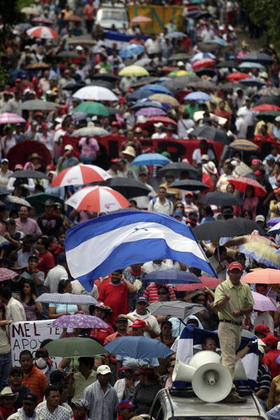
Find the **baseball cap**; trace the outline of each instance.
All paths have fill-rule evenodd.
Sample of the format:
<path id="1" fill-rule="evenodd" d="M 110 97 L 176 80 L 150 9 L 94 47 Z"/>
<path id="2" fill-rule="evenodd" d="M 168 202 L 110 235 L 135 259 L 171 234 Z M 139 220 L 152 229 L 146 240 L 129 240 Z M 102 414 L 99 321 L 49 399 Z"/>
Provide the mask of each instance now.
<path id="1" fill-rule="evenodd" d="M 88 409 L 88 402 L 84 399 L 80 399 L 72 402 L 73 406 L 78 407 L 80 407 Z"/>
<path id="2" fill-rule="evenodd" d="M 277 337 L 275 337 L 272 333 L 268 333 L 266 337 L 262 338 L 262 340 L 266 345 L 270 345 L 271 347 L 276 349 L 277 347 L 278 341 Z"/>
<path id="3" fill-rule="evenodd" d="M 129 400 L 123 400 L 118 404 L 117 408 L 118 410 L 130 408 L 135 408 L 136 406 Z"/>
<path id="4" fill-rule="evenodd" d="M 209 157 L 208 154 L 203 154 L 201 157 L 202 162 L 204 160 L 209 161 Z"/>
<path id="5" fill-rule="evenodd" d="M 9 160 L 5 158 L 1 159 L 1 161 L 2 165 L 3 163 L 7 163 L 8 165 L 9 161 Z"/>
<path id="6" fill-rule="evenodd" d="M 140 296 L 137 300 L 136 302 L 143 302 L 148 303 L 148 301 L 146 297 L 142 296 Z"/>
<path id="7" fill-rule="evenodd" d="M 230 263 L 228 267 L 228 271 L 233 271 L 231 270 L 237 269 L 242 272 L 243 271 L 243 267 L 242 266 L 238 261 L 233 261 L 235 262 Z"/>
<path id="8" fill-rule="evenodd" d="M 110 367 L 107 365 L 102 365 L 98 367 L 96 373 L 97 371 L 97 376 L 98 374 L 105 375 L 112 373 Z"/>
<path id="9" fill-rule="evenodd" d="M 257 165 L 261 163 L 262 162 L 258 159 L 253 159 L 251 162 L 252 165 Z"/>
<path id="10" fill-rule="evenodd" d="M 260 334 L 267 335 L 271 333 L 270 329 L 267 324 L 258 324 L 255 328 L 255 332 L 256 334 Z"/>
<path id="11" fill-rule="evenodd" d="M 37 405 L 37 396 L 33 393 L 30 392 L 28 393 L 24 396 L 23 403 L 33 403 L 33 404 Z"/>
<path id="12" fill-rule="evenodd" d="M 262 215 L 257 215 L 255 219 L 256 222 L 265 222 L 265 217 Z"/>
<path id="13" fill-rule="evenodd" d="M 185 196 L 189 196 L 187 195 L 193 196 L 193 192 L 191 191 L 186 191 L 185 194 Z"/>
<path id="14" fill-rule="evenodd" d="M 66 146 L 65 144 L 64 150 L 72 151 L 73 150 L 73 146 L 71 144 L 67 144 Z"/>
<path id="15" fill-rule="evenodd" d="M 122 317 L 117 317 L 115 321 L 115 323 L 118 322 L 126 322 L 127 324 L 128 320 L 129 319 Z"/>
<path id="16" fill-rule="evenodd" d="M 133 324 L 129 326 L 132 328 L 145 328 L 146 326 L 146 322 L 140 319 L 136 319 L 133 323 Z"/>

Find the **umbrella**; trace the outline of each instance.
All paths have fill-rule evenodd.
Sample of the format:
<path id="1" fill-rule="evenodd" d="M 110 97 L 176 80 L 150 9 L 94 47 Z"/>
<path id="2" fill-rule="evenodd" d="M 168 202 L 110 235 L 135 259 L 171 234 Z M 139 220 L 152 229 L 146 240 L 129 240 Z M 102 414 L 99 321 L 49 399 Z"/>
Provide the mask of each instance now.
<path id="1" fill-rule="evenodd" d="M 9 113 L 5 112 L 0 114 L 0 124 L 18 124 L 25 123 L 25 119 L 23 119 L 20 115 L 12 113 Z"/>
<path id="2" fill-rule="evenodd" d="M 243 151 L 256 151 L 258 150 L 258 146 L 254 143 L 248 140 L 244 139 L 238 139 L 233 142 L 229 144 L 229 148 L 230 147 L 233 149 Z"/>
<path id="3" fill-rule="evenodd" d="M 225 77 L 228 79 L 232 82 L 238 82 L 244 79 L 247 79 L 249 77 L 248 73 L 234 72 L 229 74 Z"/>
<path id="4" fill-rule="evenodd" d="M 184 99 L 186 101 L 202 101 L 200 102 L 210 101 L 212 100 L 211 96 L 210 96 L 205 93 L 201 91 L 195 91 L 197 92 L 192 92 L 185 96 Z"/>
<path id="5" fill-rule="evenodd" d="M 10 177 L 17 178 L 25 178 L 42 179 L 48 179 L 48 176 L 42 172 L 33 170 L 18 170 L 9 175 L 9 179 Z"/>
<path id="6" fill-rule="evenodd" d="M 128 199 L 135 197 L 148 195 L 150 193 L 150 189 L 143 183 L 133 179 L 128 178 L 116 177 L 111 179 L 110 183 L 110 187 L 122 194 L 122 195 Z"/>
<path id="7" fill-rule="evenodd" d="M 39 16 L 39 10 L 34 7 L 25 7 L 21 9 L 21 12 L 27 15 L 30 15 Z"/>
<path id="8" fill-rule="evenodd" d="M 179 107 L 180 104 L 179 103 L 175 98 L 170 96 L 171 95 L 161 94 L 155 94 L 149 97 L 152 101 L 157 101 L 161 103 L 167 104 L 174 107 Z"/>
<path id="9" fill-rule="evenodd" d="M 93 75 L 92 74 L 91 79 L 92 81 L 99 80 L 104 80 L 113 83 L 120 80 L 120 77 L 114 74 L 110 73 L 98 73 Z"/>
<path id="10" fill-rule="evenodd" d="M 205 58 L 200 60 L 199 60 L 192 63 L 192 67 L 195 71 L 202 68 L 214 66 L 216 62 L 215 61 L 215 60 L 209 58 Z"/>
<path id="11" fill-rule="evenodd" d="M 108 324 L 98 317 L 96 316 L 87 315 L 81 314 L 76 314 L 72 315 L 64 315 L 58 318 L 51 323 L 50 324 L 51 327 L 68 328 L 81 328 L 85 329 L 92 328 L 109 328 Z"/>
<path id="12" fill-rule="evenodd" d="M 80 104 L 74 109 L 74 111 L 83 112 L 87 114 L 93 115 L 104 116 L 109 116 L 110 114 L 108 110 L 102 103 L 94 102 L 84 102 Z"/>
<path id="13" fill-rule="evenodd" d="M 156 357 L 161 358 L 165 358 L 174 353 L 166 345 L 157 340 L 149 338 L 142 336 L 134 336 L 130 337 L 119 337 L 107 344 L 105 348 L 108 352 L 122 356 L 126 356 L 131 357 L 137 359 L 150 359 Z"/>
<path id="14" fill-rule="evenodd" d="M 81 81 L 77 81 L 79 82 L 71 82 L 66 84 L 63 88 L 63 90 L 70 91 L 74 91 L 72 92 L 76 91 L 81 88 L 85 86 L 85 83 Z"/>
<path id="15" fill-rule="evenodd" d="M 0 268 L 0 281 L 3 281 L 10 280 L 18 276 L 18 273 L 14 271 L 7 268 Z"/>
<path id="16" fill-rule="evenodd" d="M 242 253 L 260 263 L 268 267 L 273 268 L 280 269 L 280 256 L 278 253 L 276 248 L 268 243 L 259 240 L 253 236 L 249 240 L 243 244 L 239 245 L 239 248 Z M 261 235 L 260 238 L 264 238 Z M 263 239 L 266 240 L 266 238 Z"/>
<path id="17" fill-rule="evenodd" d="M 220 62 L 215 66 L 218 68 L 233 68 L 238 66 L 238 63 L 234 60 L 225 60 Z"/>
<path id="18" fill-rule="evenodd" d="M 209 189 L 209 186 L 198 180 L 189 179 L 186 179 L 182 180 L 176 181 L 169 185 L 170 188 L 179 188 L 193 191 L 200 190 Z"/>
<path id="19" fill-rule="evenodd" d="M 159 302 L 159 301 L 152 304 L 148 307 L 149 312 L 153 315 L 166 316 L 176 317 L 184 320 L 187 316 L 203 311 L 205 309 L 203 305 L 190 303 L 179 301 L 173 301 Z"/>
<path id="20" fill-rule="evenodd" d="M 128 44 L 119 50 L 119 56 L 124 59 L 130 58 L 136 55 L 136 56 L 141 54 L 144 52 L 145 48 L 144 46 L 137 44 Z"/>
<path id="21" fill-rule="evenodd" d="M 53 340 L 46 345 L 45 347 L 51 357 L 64 357 L 68 358 L 77 357 L 92 357 L 106 353 L 103 347 L 96 341 L 90 338 L 78 337 L 72 337 L 70 338 L 65 338 Z"/>
<path id="22" fill-rule="evenodd" d="M 266 191 L 265 187 L 263 186 L 258 182 L 254 179 L 245 177 L 240 177 L 233 179 L 229 180 L 230 183 L 234 185 L 237 190 L 245 193 L 246 191 L 247 186 L 251 186 L 255 189 L 254 190 L 256 196 L 265 196 L 267 192 Z"/>
<path id="23" fill-rule="evenodd" d="M 215 69 L 208 67 L 203 67 L 205 68 L 201 68 L 197 70 L 196 69 L 196 74 L 200 77 L 204 75 L 206 75 L 210 77 L 211 78 L 215 77 L 217 73 Z"/>
<path id="24" fill-rule="evenodd" d="M 139 79 L 131 85 L 131 88 L 135 88 L 142 87 L 147 84 L 151 84 L 156 82 L 160 79 L 157 77 L 151 76 L 147 76 Z M 149 62 L 151 61 L 149 58 Z"/>
<path id="25" fill-rule="evenodd" d="M 59 293 L 43 293 L 43 294 L 39 296 L 36 300 L 38 302 L 44 303 L 65 304 L 89 305 L 96 304 L 98 303 L 96 299 L 90 295 L 86 295 L 66 293 L 61 294 Z"/>
<path id="26" fill-rule="evenodd" d="M 32 23 L 46 25 L 52 25 L 54 22 L 52 20 L 48 19 L 43 16 L 40 16 L 32 19 Z"/>
<path id="27" fill-rule="evenodd" d="M 45 207 L 44 206 L 46 201 L 49 200 L 53 201 L 55 203 L 60 203 L 63 208 L 64 206 L 64 201 L 57 196 L 55 195 L 44 193 L 38 193 L 36 194 L 30 195 L 26 197 L 26 199 L 30 204 L 30 205 L 36 209 L 36 214 L 41 215 L 44 211 Z"/>
<path id="28" fill-rule="evenodd" d="M 242 68 L 247 69 L 258 69 L 263 70 L 265 69 L 263 65 L 259 63 L 249 62 L 244 62 L 237 66 L 239 67 L 237 68 L 244 69 Z"/>
<path id="29" fill-rule="evenodd" d="M 174 284 L 199 283 L 201 283 L 200 282 L 199 278 L 195 275 L 189 272 L 178 270 L 165 270 L 161 271 L 155 271 L 150 273 L 146 273 L 144 276 L 144 280 L 148 282 Z"/>
<path id="30" fill-rule="evenodd" d="M 166 174 L 171 172 L 176 177 L 180 176 L 182 172 L 188 172 L 190 178 L 196 178 L 198 174 L 198 170 L 193 166 L 188 163 L 184 162 L 173 162 L 175 163 L 170 163 L 166 165 L 157 172 L 161 176 L 165 176 Z"/>
<path id="31" fill-rule="evenodd" d="M 149 74 L 147 70 L 144 67 L 132 65 L 130 66 L 125 67 L 119 72 L 119 76 L 134 77 L 148 76 Z"/>
<path id="32" fill-rule="evenodd" d="M 280 221 L 280 217 L 273 217 L 275 218 L 271 218 L 267 223 L 268 226 L 273 226 L 277 227 L 276 226 Z M 278 230 L 278 227 L 277 228 Z"/>
<path id="33" fill-rule="evenodd" d="M 140 125 L 140 124 L 145 126 L 154 124 L 158 122 L 161 122 L 166 126 L 170 124 L 176 127 L 177 125 L 177 123 L 172 119 L 168 117 L 164 116 L 155 116 L 150 118 L 144 123 L 139 123 L 136 125 Z"/>
<path id="34" fill-rule="evenodd" d="M 203 52 L 199 52 L 197 53 L 192 57 L 190 61 L 192 62 L 201 60 L 206 58 L 214 60 L 216 59 L 215 55 L 211 54 L 212 53 Z"/>
<path id="35" fill-rule="evenodd" d="M 84 127 L 74 131 L 72 135 L 74 137 L 96 137 L 94 136 L 101 137 L 108 136 L 110 133 L 108 131 L 101 127 L 93 126 L 87 126 L 89 127 Z"/>
<path id="36" fill-rule="evenodd" d="M 79 58 L 80 56 L 77 52 L 73 51 L 63 51 L 59 53 L 55 56 L 57 57 L 62 58 Z M 62 88 L 65 89 L 65 88 L 66 87 Z M 84 83 L 83 84 L 84 86 Z"/>
<path id="37" fill-rule="evenodd" d="M 203 125 L 194 129 L 191 133 L 192 137 L 195 138 L 206 139 L 215 141 L 221 143 L 225 144 L 229 144 L 231 139 L 227 134 L 228 133 L 224 130 L 215 128 L 215 127 Z"/>
<path id="38" fill-rule="evenodd" d="M 83 100 L 98 101 L 118 101 L 118 99 L 116 95 L 109 89 L 104 87 L 98 86 L 85 86 L 80 89 L 74 93 L 73 97 L 76 98 Z"/>
<path id="39" fill-rule="evenodd" d="M 276 105 L 270 104 L 260 104 L 262 105 L 254 106 L 255 107 L 251 108 L 251 111 L 263 112 L 264 111 L 280 111 L 280 107 Z"/>
<path id="40" fill-rule="evenodd" d="M 275 284 L 279 285 L 279 270 L 275 269 L 267 268 L 265 269 L 258 269 L 254 271 L 249 273 L 242 277 L 241 282 L 249 284 Z"/>
<path id="41" fill-rule="evenodd" d="M 268 297 L 256 292 L 252 292 L 254 303 L 253 309 L 256 311 L 264 312 L 269 311 L 275 311 L 277 310 L 276 306 L 269 297 Z"/>
<path id="42" fill-rule="evenodd" d="M 42 62 L 37 62 L 39 63 L 34 63 L 30 64 L 25 67 L 26 70 L 37 70 L 46 69 L 50 68 L 50 64 L 49 64 Z"/>
<path id="43" fill-rule="evenodd" d="M 22 103 L 21 108 L 22 110 L 45 111 L 55 111 L 56 109 L 52 102 L 45 101 L 37 99 L 33 100 L 29 100 Z"/>
<path id="44" fill-rule="evenodd" d="M 188 87 L 194 88 L 196 91 L 196 89 L 201 90 L 214 90 L 218 87 L 215 84 L 207 80 L 200 80 L 202 81 L 194 82 L 190 82 L 188 85 Z"/>
<path id="45" fill-rule="evenodd" d="M 218 44 L 214 43 L 206 42 L 202 42 L 198 43 L 198 49 L 203 52 L 209 52 L 217 50 L 219 48 Z"/>
<path id="46" fill-rule="evenodd" d="M 130 101 L 136 101 L 140 99 L 148 98 L 150 96 L 154 94 L 155 93 L 151 90 L 145 88 L 143 89 L 139 89 L 128 95 L 127 98 Z"/>
<path id="47" fill-rule="evenodd" d="M 168 61 L 173 61 L 188 60 L 190 57 L 190 55 L 185 53 L 177 53 L 175 54 L 174 54 L 168 58 Z"/>
<path id="48" fill-rule="evenodd" d="M 150 22 L 153 20 L 149 17 L 143 16 L 136 16 L 131 19 L 132 24 L 133 23 L 145 23 Z"/>
<path id="49" fill-rule="evenodd" d="M 152 101 L 149 99 L 143 99 L 138 101 L 131 107 L 133 110 L 140 109 L 150 107 L 166 110 L 168 107 L 168 105 L 162 104 L 158 102 L 154 101 Z"/>
<path id="50" fill-rule="evenodd" d="M 162 166 L 170 162 L 170 160 L 164 156 L 158 153 L 145 153 L 138 156 L 133 160 L 131 164 L 134 165 L 162 165 Z"/>
<path id="51" fill-rule="evenodd" d="M 261 63 L 266 65 L 270 65 L 273 61 L 273 59 L 270 55 L 262 53 L 247 53 L 249 54 L 245 54 L 242 58 L 241 56 L 240 61 L 245 62 L 256 62 Z"/>
<path id="52" fill-rule="evenodd" d="M 89 35 L 81 35 L 83 36 L 79 36 L 71 38 L 68 41 L 69 45 L 95 45 L 96 43 L 96 41 Z"/>
<path id="53" fill-rule="evenodd" d="M 50 152 L 44 144 L 38 141 L 29 140 L 25 140 L 18 143 L 9 150 L 6 157 L 9 161 L 11 169 L 19 162 L 24 163 L 30 160 L 30 158 L 33 153 L 37 153 L 41 158 L 42 164 L 46 166 L 51 162 L 51 156 Z"/>
<path id="54" fill-rule="evenodd" d="M 198 82 L 202 80 L 196 75 L 194 74 L 187 74 L 189 75 L 177 77 L 167 80 L 162 83 L 162 85 L 173 91 L 180 90 L 184 90 L 189 83 L 194 82 Z"/>
<path id="55" fill-rule="evenodd" d="M 217 86 L 217 89 L 221 90 L 244 89 L 245 89 L 245 86 L 240 84 L 241 83 L 234 82 L 236 83 L 231 82 L 227 82 Z"/>
<path id="56" fill-rule="evenodd" d="M 95 165 L 79 164 L 61 171 L 54 179 L 51 185 L 56 186 L 62 187 L 70 185 L 83 185 L 95 182 L 106 181 L 112 177 L 103 169 Z"/>
<path id="57" fill-rule="evenodd" d="M 217 191 L 213 192 L 208 192 L 198 201 L 202 204 L 208 205 L 225 206 L 242 206 L 243 202 L 243 200 L 233 194 Z"/>
<path id="58" fill-rule="evenodd" d="M 263 80 L 259 79 L 255 79 L 247 78 L 248 79 L 243 79 L 239 82 L 243 85 L 248 86 L 255 86 L 260 88 L 261 87 L 266 84 Z"/>
<path id="59" fill-rule="evenodd" d="M 222 237 L 235 237 L 241 235 L 246 235 L 251 233 L 252 231 L 257 230 L 262 234 L 263 232 L 259 225 L 255 222 L 240 217 L 240 218 L 229 219 L 224 221 L 219 221 L 207 222 L 198 226 L 193 229 L 193 232 L 198 240 L 209 240 L 218 239 Z"/>
<path id="60" fill-rule="evenodd" d="M 170 39 L 178 39 L 186 37 L 186 34 L 185 34 L 181 32 L 172 32 L 168 33 L 166 36 L 165 34 L 165 38 Z"/>
<path id="61" fill-rule="evenodd" d="M 116 191 L 109 187 L 96 186 L 94 187 L 86 187 L 78 191 L 71 196 L 65 203 L 79 211 L 82 210 L 86 210 L 93 211 L 99 213 L 104 213 L 115 211 L 124 208 L 129 207 L 130 205 L 129 201 L 117 191 Z"/>
<path id="62" fill-rule="evenodd" d="M 11 203 L 16 204 L 18 204 L 20 206 L 26 206 L 30 208 L 32 208 L 31 207 L 30 203 L 26 200 L 16 196 L 11 195 L 7 195 L 6 200 Z"/>
<path id="63" fill-rule="evenodd" d="M 164 110 L 157 108 L 150 107 L 146 107 L 139 110 L 135 113 L 135 116 L 144 116 L 148 117 L 157 116 L 161 116 L 166 115 L 166 112 Z"/>
<path id="64" fill-rule="evenodd" d="M 37 27 L 33 27 L 27 30 L 27 34 L 31 37 L 39 38 L 44 39 L 54 39 L 59 38 L 59 37 L 58 33 L 53 30 L 53 29 L 46 26 L 35 26 Z"/>
<path id="65" fill-rule="evenodd" d="M 144 67 L 149 65 L 151 61 L 151 59 L 147 57 L 144 57 L 134 62 L 134 65 L 141 66 L 139 67 Z M 130 86 L 133 88 L 143 86 L 142 82 L 138 82 L 140 83 L 134 83 Z"/>
<path id="66" fill-rule="evenodd" d="M 200 281 L 200 283 L 185 284 L 178 284 L 173 287 L 178 291 L 191 291 L 199 289 L 204 287 L 208 287 L 210 289 L 215 289 L 219 284 L 220 283 L 218 279 L 213 277 L 199 277 Z"/>
<path id="67" fill-rule="evenodd" d="M 272 87 L 265 87 L 258 91 L 258 95 L 265 96 L 279 96 L 280 94 L 280 88 Z"/>
<path id="68" fill-rule="evenodd" d="M 210 118 L 215 120 L 217 121 L 219 125 L 223 126 L 227 121 L 227 119 L 216 115 L 211 113 L 210 114 Z M 200 120 L 204 119 L 204 117 L 205 111 L 195 111 L 193 115 L 193 120 L 196 122 Z"/>
<path id="69" fill-rule="evenodd" d="M 164 86 L 163 86 L 159 84 L 150 84 L 150 83 L 140 88 L 140 90 L 147 89 L 155 93 L 161 93 L 173 96 L 172 92 Z"/>
<path id="70" fill-rule="evenodd" d="M 276 117 L 280 115 L 280 111 L 265 111 L 257 113 L 256 118 L 262 120 L 267 120 L 273 122 Z"/>
<path id="71" fill-rule="evenodd" d="M 280 95 L 278 96 L 272 95 L 274 96 L 263 96 L 255 103 L 255 107 L 256 106 L 263 104 L 270 104 L 280 106 Z"/>

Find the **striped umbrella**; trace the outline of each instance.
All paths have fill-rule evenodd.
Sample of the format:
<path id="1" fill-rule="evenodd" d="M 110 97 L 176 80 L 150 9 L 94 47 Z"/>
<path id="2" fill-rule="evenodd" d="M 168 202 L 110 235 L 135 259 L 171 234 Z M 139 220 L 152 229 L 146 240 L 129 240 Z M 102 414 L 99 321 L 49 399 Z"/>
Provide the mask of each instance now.
<path id="1" fill-rule="evenodd" d="M 7 113 L 1 113 L 0 116 L 0 124 L 12 124 L 25 123 L 25 119 L 23 119 L 20 115 L 13 113 L 9 113 L 5 112 Z"/>
<path id="2" fill-rule="evenodd" d="M 238 139 L 228 145 L 232 148 L 232 149 L 244 151 L 256 151 L 258 150 L 258 146 L 254 143 L 248 140 L 244 139 Z"/>
<path id="3" fill-rule="evenodd" d="M 49 27 L 45 26 L 35 26 L 37 27 L 33 27 L 28 30 L 27 31 L 28 36 L 37 38 L 48 39 L 54 39 L 59 38 L 59 34 Z"/>
<path id="4" fill-rule="evenodd" d="M 66 169 L 62 171 L 56 176 L 51 185 L 54 186 L 63 187 L 69 185 L 84 185 L 90 183 L 104 181 L 111 179 L 111 176 L 103 169 L 97 166 L 93 165 L 87 165 L 81 164 Z"/>
<path id="5" fill-rule="evenodd" d="M 115 211 L 124 208 L 129 207 L 130 203 L 125 197 L 118 192 L 108 187 L 103 187 L 96 186 L 92 187 L 86 187 L 80 190 L 71 196 L 65 203 L 79 211 L 84 210 L 93 211 L 98 213 L 109 212 Z"/>

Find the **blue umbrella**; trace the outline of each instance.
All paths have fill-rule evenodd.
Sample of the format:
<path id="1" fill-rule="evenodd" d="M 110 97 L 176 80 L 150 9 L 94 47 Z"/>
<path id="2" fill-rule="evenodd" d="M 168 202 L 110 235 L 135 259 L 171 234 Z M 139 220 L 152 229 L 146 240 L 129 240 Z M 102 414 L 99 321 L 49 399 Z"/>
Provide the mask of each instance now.
<path id="1" fill-rule="evenodd" d="M 148 84 L 140 88 L 140 90 L 148 89 L 154 93 L 160 93 L 167 94 L 173 96 L 173 93 L 168 89 L 166 87 L 159 84 Z"/>
<path id="2" fill-rule="evenodd" d="M 173 353 L 166 345 L 157 340 L 141 336 L 134 336 L 130 337 L 128 336 L 126 337 L 119 337 L 114 340 L 108 344 L 104 347 L 109 353 L 118 355 L 131 357 L 137 359 L 150 359 L 154 357 L 163 358 L 167 357 Z"/>
<path id="3" fill-rule="evenodd" d="M 140 99 L 147 98 L 155 93 L 149 89 L 145 89 L 147 88 L 145 87 L 142 89 L 138 89 L 132 93 L 128 95 L 128 100 L 132 100 L 136 101 Z"/>
<path id="4" fill-rule="evenodd" d="M 145 49 L 144 46 L 135 44 L 130 44 L 120 49 L 119 54 L 121 58 L 130 58 L 134 56 L 134 55 L 138 55 L 144 52 Z"/>
<path id="5" fill-rule="evenodd" d="M 166 284 L 164 283 L 179 284 L 201 283 L 200 279 L 195 275 L 192 273 L 184 271 L 178 270 L 165 270 L 161 271 L 156 271 L 149 273 L 145 274 L 144 279 L 145 281 L 150 282 L 161 283 Z"/>
<path id="6" fill-rule="evenodd" d="M 133 110 L 135 110 L 147 107 L 151 107 L 166 110 L 164 109 L 168 109 L 168 105 L 164 104 L 154 101 L 152 101 L 148 99 L 141 99 L 143 100 L 138 100 L 132 107 Z"/>
<path id="7" fill-rule="evenodd" d="M 170 161 L 170 160 L 164 156 L 158 153 L 145 153 L 143 154 L 138 156 L 133 160 L 131 164 L 134 165 L 164 165 L 171 162 Z"/>
<path id="8" fill-rule="evenodd" d="M 197 92 L 192 92 L 184 97 L 184 100 L 193 101 L 211 101 L 211 97 L 205 93 L 201 91 L 195 91 Z"/>
<path id="9" fill-rule="evenodd" d="M 241 63 L 238 67 L 241 69 L 245 68 L 252 69 L 254 68 L 264 70 L 265 68 L 262 64 L 253 62 L 245 62 Z"/>
<path id="10" fill-rule="evenodd" d="M 215 37 L 213 40 L 209 41 L 206 42 L 209 43 L 215 43 L 221 46 L 227 46 L 228 44 L 225 40 L 221 38 Z"/>

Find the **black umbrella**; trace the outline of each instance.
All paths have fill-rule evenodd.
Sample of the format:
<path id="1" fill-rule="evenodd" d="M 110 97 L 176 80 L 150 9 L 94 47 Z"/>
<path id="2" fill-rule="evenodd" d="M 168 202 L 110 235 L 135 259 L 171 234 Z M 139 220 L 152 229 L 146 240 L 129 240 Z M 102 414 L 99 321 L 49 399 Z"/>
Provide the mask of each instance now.
<path id="1" fill-rule="evenodd" d="M 195 89 L 196 90 L 214 90 L 218 87 L 215 84 L 207 80 L 200 80 L 202 81 L 194 82 L 190 82 L 188 85 L 188 87 L 191 87 Z"/>
<path id="2" fill-rule="evenodd" d="M 80 56 L 77 52 L 73 51 L 63 51 L 59 53 L 56 56 L 56 57 L 61 58 L 75 58 L 75 59 L 80 57 Z"/>
<path id="3" fill-rule="evenodd" d="M 111 90 L 114 88 L 114 84 L 110 81 L 109 80 L 95 79 L 97 80 L 92 80 L 91 86 L 98 86 L 107 88 Z"/>
<path id="4" fill-rule="evenodd" d="M 214 128 L 216 127 L 208 126 L 204 125 L 196 128 L 191 132 L 192 137 L 195 138 L 206 139 L 215 141 L 221 143 L 225 144 L 229 144 L 230 143 L 232 139 L 228 136 L 226 131 L 225 130 Z"/>
<path id="5" fill-rule="evenodd" d="M 280 106 L 280 96 L 263 96 L 255 103 L 255 107 L 256 106 L 264 104 L 268 104 Z"/>
<path id="6" fill-rule="evenodd" d="M 179 188 L 188 190 L 192 191 L 209 189 L 209 186 L 200 181 L 196 180 L 189 179 L 185 179 L 185 180 L 176 181 L 169 185 L 169 188 Z"/>
<path id="7" fill-rule="evenodd" d="M 134 197 L 146 195 L 151 191 L 144 183 L 139 182 L 139 181 L 127 178 L 115 177 L 117 178 L 112 178 L 109 185 L 115 190 L 122 194 L 123 195 L 128 199 Z"/>
<path id="8" fill-rule="evenodd" d="M 9 174 L 9 179 L 10 177 L 17 178 L 26 178 L 43 179 L 48 179 L 48 176 L 42 172 L 38 171 L 28 170 L 20 170 L 13 172 L 10 176 Z"/>
<path id="9" fill-rule="evenodd" d="M 280 111 L 276 111 L 270 110 L 272 111 L 265 111 L 259 112 L 256 116 L 256 118 L 262 120 L 269 121 L 273 122 L 277 116 L 278 117 L 280 115 Z"/>
<path id="10" fill-rule="evenodd" d="M 198 171 L 196 168 L 189 164 L 184 162 L 177 162 L 173 163 L 170 163 L 166 165 L 158 171 L 159 176 L 164 176 L 168 173 L 172 173 L 175 177 L 181 176 L 179 175 L 186 170 L 189 174 L 189 177 L 192 178 L 196 179 L 198 176 Z"/>
<path id="11" fill-rule="evenodd" d="M 183 320 L 189 315 L 193 315 L 202 311 L 206 308 L 202 305 L 193 303 L 178 301 L 167 301 L 165 302 L 156 302 L 150 305 L 148 309 L 151 314 L 162 316 L 170 316 L 179 318 Z"/>
<path id="12" fill-rule="evenodd" d="M 215 43 L 207 42 L 200 42 L 202 43 L 198 43 L 198 49 L 203 52 L 212 52 L 218 49 L 219 47 L 219 45 Z"/>
<path id="13" fill-rule="evenodd" d="M 206 76 L 212 77 L 216 76 L 216 70 L 208 67 L 205 67 L 201 68 L 196 71 L 196 75 L 200 77 L 203 75 L 208 75 Z"/>
<path id="14" fill-rule="evenodd" d="M 131 88 L 138 88 L 147 84 L 149 84 L 157 82 L 159 79 L 158 77 L 150 76 L 145 77 L 141 78 L 136 82 L 131 85 Z"/>
<path id="15" fill-rule="evenodd" d="M 226 193 L 218 191 L 214 191 L 216 192 L 210 192 L 205 194 L 199 201 L 200 203 L 208 205 L 227 206 L 233 206 L 235 205 L 240 206 L 243 204 L 243 200 L 230 193 Z"/>
<path id="16" fill-rule="evenodd" d="M 108 73 L 101 73 L 91 76 L 91 80 L 104 80 L 108 81 L 112 83 L 116 81 L 120 80 L 120 77 L 116 75 Z"/>
<path id="17" fill-rule="evenodd" d="M 80 89 L 81 88 L 85 86 L 85 83 L 81 81 L 77 81 L 79 82 L 70 82 L 66 84 L 63 88 L 63 90 L 72 91 L 74 92 L 75 91 Z"/>
<path id="18" fill-rule="evenodd" d="M 240 83 L 226 82 L 228 83 L 224 83 L 217 86 L 217 87 L 219 90 L 223 90 L 240 89 L 244 89 L 247 87 L 245 86 L 240 84 Z"/>
<path id="19" fill-rule="evenodd" d="M 224 60 L 226 61 L 222 61 L 217 64 L 216 65 L 217 68 L 233 68 L 238 66 L 238 63 L 234 60 Z"/>
<path id="20" fill-rule="evenodd" d="M 257 223 L 247 219 L 243 218 L 234 218 L 224 221 L 219 221 L 207 222 L 200 225 L 194 228 L 193 231 L 197 240 L 209 240 L 218 239 L 222 237 L 234 237 L 249 234 L 253 232 L 251 231 L 258 230 L 262 235 L 264 232 Z"/>
<path id="21" fill-rule="evenodd" d="M 273 62 L 273 58 L 269 55 L 264 53 L 250 53 L 245 55 L 239 60 L 246 62 L 257 62 L 265 65 L 269 65 Z"/>

